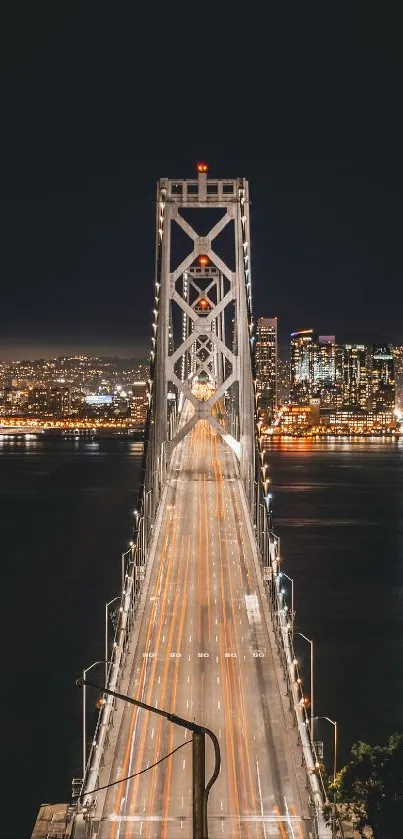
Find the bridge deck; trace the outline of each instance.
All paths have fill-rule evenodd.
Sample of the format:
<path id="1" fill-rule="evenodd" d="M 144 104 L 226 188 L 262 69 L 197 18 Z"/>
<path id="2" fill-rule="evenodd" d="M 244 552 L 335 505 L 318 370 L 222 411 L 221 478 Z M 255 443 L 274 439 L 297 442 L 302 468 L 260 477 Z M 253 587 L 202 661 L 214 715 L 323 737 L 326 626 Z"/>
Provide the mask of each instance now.
<path id="1" fill-rule="evenodd" d="M 146 702 L 171 711 L 212 728 L 220 740 L 222 771 L 209 796 L 209 839 L 217 837 L 267 837 L 309 837 L 305 790 L 300 791 L 301 778 L 295 746 L 295 729 L 291 735 L 279 688 L 284 691 L 265 620 L 264 606 L 259 593 L 255 563 L 234 455 L 207 423 L 200 421 L 175 450 L 167 485 L 164 512 L 159 530 L 155 535 L 156 549 L 137 635 L 129 665 L 128 693 Z M 144 839 L 190 839 L 192 834 L 191 747 L 189 734 L 159 717 L 126 705 L 114 746 L 105 754 L 109 765 L 103 770 L 101 783 L 112 782 L 149 767 L 181 743 L 187 744 L 164 763 L 129 781 L 110 787 L 105 795 L 97 839 L 128 839 L 135 836 Z M 210 777 L 214 759 L 208 739 L 206 777 Z"/>

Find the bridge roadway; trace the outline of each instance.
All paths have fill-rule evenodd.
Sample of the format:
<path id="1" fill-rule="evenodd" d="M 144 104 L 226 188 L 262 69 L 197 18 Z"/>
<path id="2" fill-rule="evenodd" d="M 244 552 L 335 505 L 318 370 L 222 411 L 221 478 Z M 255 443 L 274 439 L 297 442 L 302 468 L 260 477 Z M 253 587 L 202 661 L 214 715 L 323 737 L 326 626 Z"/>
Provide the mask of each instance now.
<path id="1" fill-rule="evenodd" d="M 209 797 L 209 836 L 254 839 L 274 837 L 303 839 L 310 836 L 306 790 L 302 790 L 302 775 L 295 744 L 295 729 L 291 736 L 280 694 L 284 687 L 272 649 L 257 581 L 256 570 L 234 454 L 206 422 L 200 421 L 176 448 L 168 480 L 160 532 L 155 534 L 156 549 L 143 602 L 142 618 L 132 649 L 127 691 L 130 695 L 210 727 L 219 737 L 223 767 Z M 185 746 L 161 764 L 139 776 L 108 788 L 104 799 L 97 839 L 177 839 L 192 839 L 191 751 L 190 734 L 157 716 L 125 704 L 115 745 L 109 747 L 100 783 L 110 783 L 149 767 L 184 741 Z M 214 755 L 207 737 L 206 778 L 211 776 Z"/>

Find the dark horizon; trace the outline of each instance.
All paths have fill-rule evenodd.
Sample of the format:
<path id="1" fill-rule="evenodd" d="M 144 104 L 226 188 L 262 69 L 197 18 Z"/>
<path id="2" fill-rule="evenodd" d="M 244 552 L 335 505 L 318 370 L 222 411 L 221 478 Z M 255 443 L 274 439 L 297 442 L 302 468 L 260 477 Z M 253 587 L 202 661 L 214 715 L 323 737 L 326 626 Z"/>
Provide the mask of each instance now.
<path id="1" fill-rule="evenodd" d="M 403 344 L 403 292 L 401 246 L 403 180 L 400 27 L 389 17 L 344 7 L 313 14 L 274 15 L 262 50 L 256 20 L 249 37 L 253 52 L 239 68 L 233 63 L 229 72 L 206 62 L 168 63 L 156 48 L 154 26 L 142 28 L 141 42 L 133 48 L 133 18 L 130 12 L 88 7 L 67 14 L 59 7 L 47 3 L 23 13 L 8 7 L 4 15 L 1 96 L 4 129 L 1 139 L 3 178 L 0 208 L 3 238 L 0 264 L 3 293 L 0 315 L 0 355 L 21 344 L 44 347 L 71 346 L 140 348 L 149 353 L 154 272 L 155 192 L 158 177 L 193 177 L 198 158 L 209 162 L 211 177 L 247 177 L 250 183 L 253 309 L 256 315 L 278 315 L 283 344 L 291 332 L 310 324 L 322 334 L 348 335 L 351 340 L 362 333 L 395 344 Z M 164 36 L 170 43 L 186 32 L 183 20 L 178 29 L 170 10 Z M 216 38 L 226 37 L 231 43 L 230 24 L 217 22 Z"/>
<path id="2" fill-rule="evenodd" d="M 77 355 L 83 355 L 100 358 L 133 359 L 137 361 L 148 361 L 150 349 L 146 344 L 134 346 L 129 344 L 125 345 L 113 344 L 104 345 L 73 343 L 75 344 L 59 343 L 40 344 L 34 343 L 11 343 L 6 346 L 0 340 L 0 363 L 9 363 L 21 361 L 37 361 L 43 359 L 51 359 L 66 356 L 71 357 Z M 403 346 L 403 341 L 399 344 L 388 340 L 386 336 L 379 333 L 360 332 L 356 334 L 346 333 L 336 334 L 336 344 L 350 343 L 355 344 L 363 344 L 369 346 L 373 344 L 391 344 L 395 346 Z M 286 340 L 286 336 L 282 335 L 278 345 L 279 353 L 285 354 L 289 349 L 290 342 Z M 316 325 L 310 323 L 300 328 L 314 328 L 320 334 L 334 334 L 323 330 L 316 329 Z"/>

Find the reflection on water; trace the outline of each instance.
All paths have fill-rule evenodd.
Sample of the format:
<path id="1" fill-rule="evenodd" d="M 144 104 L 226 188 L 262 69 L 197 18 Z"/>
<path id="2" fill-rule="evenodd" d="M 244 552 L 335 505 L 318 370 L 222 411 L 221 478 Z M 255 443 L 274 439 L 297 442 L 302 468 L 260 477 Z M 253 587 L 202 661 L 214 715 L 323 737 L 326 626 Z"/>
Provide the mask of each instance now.
<path id="1" fill-rule="evenodd" d="M 4 692 L 2 746 L 9 782 L 5 792 L 10 813 L 18 813 L 18 830 L 7 835 L 29 836 L 41 801 L 66 801 L 70 799 L 72 777 L 81 777 L 81 696 L 74 682 L 84 666 L 104 657 L 104 603 L 119 592 L 122 552 L 131 536 L 133 502 L 136 497 L 142 447 L 135 442 L 74 440 L 14 440 L 0 441 L 0 538 L 2 562 L 2 669 L 7 675 Z M 22 788 L 14 780 L 21 776 L 21 766 L 27 760 L 29 767 L 29 783 Z"/>
<path id="2" fill-rule="evenodd" d="M 294 578 L 296 619 L 296 628 L 315 641 L 315 713 L 339 720 L 340 760 L 347 759 L 349 745 L 358 738 L 381 743 L 395 730 L 403 730 L 403 441 L 353 441 L 337 440 L 319 443 L 305 440 L 273 442 L 266 454 L 274 500 L 275 525 L 281 537 L 284 569 Z M 303 644 L 299 654 L 304 660 L 306 678 L 309 685 L 309 655 Z M 319 734 L 327 740 L 332 733 L 321 727 Z"/>

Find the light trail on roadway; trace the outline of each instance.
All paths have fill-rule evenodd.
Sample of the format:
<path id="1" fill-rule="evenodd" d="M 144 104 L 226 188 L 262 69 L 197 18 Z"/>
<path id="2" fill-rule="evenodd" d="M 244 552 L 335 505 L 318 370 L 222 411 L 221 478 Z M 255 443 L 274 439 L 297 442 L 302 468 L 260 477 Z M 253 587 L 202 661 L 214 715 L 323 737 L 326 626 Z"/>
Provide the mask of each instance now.
<path id="1" fill-rule="evenodd" d="M 131 662 L 128 694 L 149 704 L 177 714 L 214 730 L 220 742 L 222 770 L 210 793 L 208 810 L 209 838 L 254 839 L 305 839 L 308 835 L 306 792 L 300 790 L 301 768 L 297 764 L 295 741 L 287 725 L 280 690 L 284 690 L 266 626 L 234 454 L 206 421 L 200 421 L 175 449 L 169 474 L 164 513 L 158 539 L 140 626 L 136 625 L 137 640 Z M 108 769 L 102 772 L 102 783 L 112 782 L 146 769 L 182 743 L 187 745 L 161 764 L 139 776 L 110 787 L 106 793 L 96 839 L 192 839 L 192 754 L 190 733 L 149 712 L 125 704 L 115 748 L 107 753 Z M 214 764 L 213 751 L 207 738 L 206 759 L 206 778 L 210 777 Z"/>

